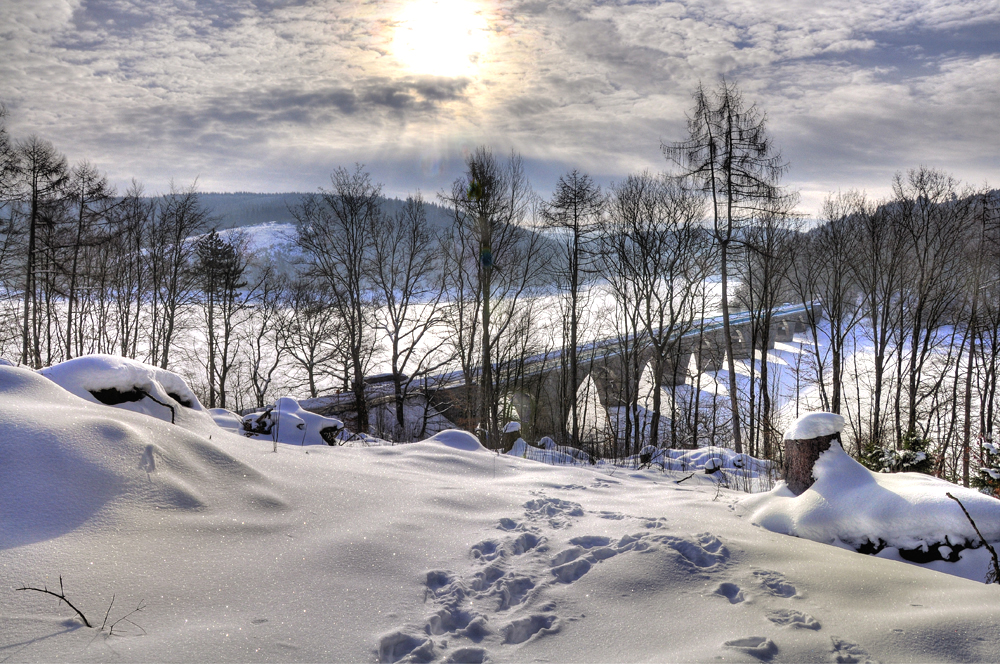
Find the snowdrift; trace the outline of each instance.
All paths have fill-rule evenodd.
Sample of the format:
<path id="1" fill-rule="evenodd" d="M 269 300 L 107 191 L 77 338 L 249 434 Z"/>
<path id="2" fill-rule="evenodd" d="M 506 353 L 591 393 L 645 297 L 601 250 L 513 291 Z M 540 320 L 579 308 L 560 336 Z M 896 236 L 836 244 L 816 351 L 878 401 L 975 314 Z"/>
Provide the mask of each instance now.
<path id="1" fill-rule="evenodd" d="M 752 522 L 768 530 L 825 543 L 845 546 L 868 553 L 878 553 L 885 549 L 895 549 L 905 558 L 919 563 L 939 559 L 959 562 L 961 549 L 981 546 L 981 542 L 958 505 L 945 495 L 949 492 L 961 500 L 972 516 L 986 539 L 992 543 L 1000 541 L 1000 501 L 975 491 L 924 474 L 912 473 L 885 474 L 872 472 L 851 458 L 835 441 L 819 458 L 813 472 L 816 482 L 800 496 L 794 496 L 782 482 L 769 493 L 748 497 L 741 502 Z"/>
<path id="2" fill-rule="evenodd" d="M 43 375 L 24 369 L 0 366 L 0 466 L 0 550 L 53 538 L 76 529 L 98 527 L 110 505 L 126 502 L 153 510 L 203 511 L 234 503 L 250 510 L 280 506 L 282 501 L 266 488 L 259 473 L 216 446 L 212 441 L 185 428 L 164 422 L 156 413 L 151 416 L 102 405 L 95 398 L 77 397 L 48 378 L 52 374 L 84 393 L 87 387 L 109 384 L 100 370 L 108 366 L 103 360 L 91 363 L 76 361 L 72 372 L 62 365 Z M 122 378 L 115 385 L 140 385 L 158 395 L 169 399 L 158 382 L 141 382 L 149 375 L 133 372 L 130 363 L 123 363 Z M 97 377 L 85 380 L 79 366 L 97 366 Z M 239 487 L 237 493 L 221 487 Z M 189 424 L 201 413 L 195 410 Z M 172 390 L 180 387 L 167 381 Z"/>
<path id="3" fill-rule="evenodd" d="M 468 432 L 448 431 L 418 444 L 362 448 L 285 445 L 239 437 L 210 424 L 203 435 L 160 419 L 77 397 L 32 371 L 1 367 L 0 383 L 0 563 L 9 586 L 0 590 L 0 660 L 23 661 L 415 662 L 646 661 L 999 661 L 997 588 L 770 532 L 734 515 L 742 494 L 719 489 L 715 473 L 551 465 L 486 452 Z M 141 603 L 145 609 L 116 635 L 85 627 L 51 596 L 13 591 L 20 583 L 58 588 L 60 575 L 73 602 L 99 625 L 106 610 L 114 621 Z M 711 466 L 713 454 L 683 462 Z"/>

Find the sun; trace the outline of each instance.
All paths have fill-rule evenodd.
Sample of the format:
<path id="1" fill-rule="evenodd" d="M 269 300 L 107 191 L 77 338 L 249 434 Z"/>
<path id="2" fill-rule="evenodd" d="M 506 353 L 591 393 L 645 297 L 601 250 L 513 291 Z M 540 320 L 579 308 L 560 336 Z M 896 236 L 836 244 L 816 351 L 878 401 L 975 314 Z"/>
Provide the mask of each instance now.
<path id="1" fill-rule="evenodd" d="M 475 73 L 489 44 L 489 27 L 480 4 L 471 0 L 414 0 L 406 4 L 396 18 L 396 24 L 390 48 L 392 54 L 406 70 L 415 74 L 448 77 L 471 76 Z"/>

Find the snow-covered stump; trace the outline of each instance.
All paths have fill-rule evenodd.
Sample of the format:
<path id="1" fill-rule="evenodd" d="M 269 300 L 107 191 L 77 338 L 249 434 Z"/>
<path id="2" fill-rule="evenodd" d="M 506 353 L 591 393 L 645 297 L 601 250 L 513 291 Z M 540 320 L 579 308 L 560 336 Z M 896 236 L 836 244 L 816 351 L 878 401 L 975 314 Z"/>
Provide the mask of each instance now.
<path id="1" fill-rule="evenodd" d="M 503 430 L 502 439 L 502 452 L 506 454 L 511 450 L 515 443 L 521 436 L 521 426 L 519 422 L 511 421 L 506 424 Z"/>
<path id="2" fill-rule="evenodd" d="M 818 412 L 807 414 L 799 418 L 784 435 L 784 478 L 789 489 L 796 495 L 800 495 L 815 482 L 813 471 L 814 466 L 821 454 L 829 449 L 833 441 L 840 443 L 840 434 L 846 422 L 841 415 L 830 413 Z"/>

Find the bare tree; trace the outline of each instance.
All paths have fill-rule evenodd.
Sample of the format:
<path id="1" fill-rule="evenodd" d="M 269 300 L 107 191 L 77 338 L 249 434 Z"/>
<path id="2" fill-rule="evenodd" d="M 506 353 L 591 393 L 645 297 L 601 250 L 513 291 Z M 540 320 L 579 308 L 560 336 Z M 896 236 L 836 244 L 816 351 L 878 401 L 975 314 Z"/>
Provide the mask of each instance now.
<path id="1" fill-rule="evenodd" d="M 343 340 L 342 324 L 335 308 L 330 301 L 330 294 L 323 290 L 317 291 L 307 278 L 299 278 L 292 283 L 281 307 L 284 315 L 280 325 L 281 347 L 305 373 L 305 382 L 310 398 L 317 398 L 319 390 L 319 380 L 335 372 L 333 365 L 347 354 L 342 344 Z"/>
<path id="2" fill-rule="evenodd" d="M 448 200 L 456 211 L 456 232 L 464 237 L 460 245 L 466 252 L 459 263 L 463 281 L 479 294 L 481 318 L 477 337 L 481 340 L 479 417 L 490 447 L 499 445 L 500 399 L 508 385 L 496 383 L 494 375 L 495 341 L 512 330 L 522 298 L 528 295 L 545 266 L 539 260 L 541 247 L 538 236 L 524 227 L 531 208 L 532 194 L 520 157 L 514 153 L 506 160 L 497 159 L 488 148 L 479 147 L 467 158 L 467 174 L 455 182 Z M 474 274 L 467 271 L 474 266 Z"/>
<path id="3" fill-rule="evenodd" d="M 750 322 L 751 376 L 748 396 L 749 408 L 748 425 L 750 454 L 770 459 L 774 458 L 773 440 L 777 433 L 773 421 L 772 391 L 769 382 L 768 350 L 772 345 L 772 330 L 775 310 L 790 297 L 787 277 L 792 264 L 796 230 L 787 211 L 779 208 L 760 215 L 753 224 L 747 226 L 742 233 L 740 259 L 737 263 L 737 271 L 742 281 L 737 298 L 748 311 Z M 756 355 L 760 352 L 759 382 L 755 381 Z"/>
<path id="4" fill-rule="evenodd" d="M 19 186 L 20 194 L 27 204 L 27 243 L 24 267 L 25 277 L 22 326 L 22 344 L 21 363 L 38 368 L 42 366 L 39 307 L 39 272 L 51 274 L 50 265 L 40 266 L 40 259 L 49 264 L 49 247 L 39 247 L 40 227 L 53 228 L 58 214 L 57 207 L 61 205 L 68 174 L 68 167 L 65 157 L 57 152 L 52 144 L 33 135 L 17 145 L 17 156 L 19 163 Z"/>
<path id="5" fill-rule="evenodd" d="M 331 176 L 332 189 L 307 198 L 290 210 L 297 221 L 297 242 L 305 253 L 309 273 L 322 281 L 332 294 L 331 303 L 336 310 L 343 327 L 350 364 L 351 388 L 354 393 L 358 431 L 367 433 L 370 425 L 365 390 L 365 376 L 370 363 L 373 349 L 371 341 L 374 307 L 373 290 L 370 283 L 373 237 L 381 219 L 381 185 L 375 183 L 360 164 L 352 171 L 339 167 Z"/>
<path id="6" fill-rule="evenodd" d="M 69 198 L 75 208 L 75 224 L 68 263 L 66 291 L 65 295 L 67 304 L 65 342 L 65 359 L 71 359 L 74 354 L 73 344 L 74 340 L 73 330 L 74 316 L 78 298 L 77 286 L 80 279 L 80 269 L 81 257 L 85 250 L 102 242 L 104 238 L 99 225 L 106 222 L 115 192 L 108 182 L 106 177 L 88 162 L 83 161 L 72 169 L 68 185 Z M 76 347 L 78 355 L 83 353 L 83 326 L 82 319 L 77 331 Z"/>
<path id="7" fill-rule="evenodd" d="M 923 168 L 909 171 L 905 179 L 898 173 L 893 184 L 894 197 L 892 208 L 903 235 L 908 258 L 906 265 L 910 268 L 909 279 L 905 280 L 901 299 L 906 305 L 909 341 L 907 422 L 905 432 L 915 433 L 923 370 L 933 349 L 941 342 L 938 332 L 962 291 L 960 287 L 967 266 L 963 252 L 969 228 L 973 227 L 972 208 L 975 198 L 970 191 L 958 193 L 955 179 L 938 171 Z"/>
<path id="8" fill-rule="evenodd" d="M 282 339 L 282 305 L 287 285 L 286 279 L 275 270 L 272 264 L 266 262 L 261 268 L 258 288 L 249 303 L 253 310 L 239 330 L 247 362 L 247 377 L 252 394 L 252 399 L 255 407 L 262 408 L 267 405 L 275 387 L 275 380 L 287 352 Z"/>
<path id="9" fill-rule="evenodd" d="M 209 212 L 201 205 L 194 185 L 182 191 L 171 185 L 170 192 L 161 200 L 157 216 L 149 227 L 147 243 L 151 264 L 152 312 L 152 342 L 150 346 L 150 359 L 162 368 L 168 368 L 175 337 L 182 323 L 181 315 L 194 300 L 198 276 L 194 269 L 195 243 L 194 237 L 210 222 Z"/>
<path id="10" fill-rule="evenodd" d="M 564 289 L 568 301 L 567 307 L 563 348 L 562 397 L 560 401 L 562 426 L 569 426 L 569 443 L 578 448 L 580 441 L 580 422 L 576 393 L 581 383 L 579 375 L 580 320 L 581 310 L 586 303 L 583 299 L 585 280 L 593 268 L 589 265 L 592 261 L 594 235 L 603 209 L 604 199 L 600 189 L 587 174 L 574 170 L 559 178 L 551 200 L 541 208 L 545 227 L 560 230 L 565 236 L 560 238 L 560 265 L 555 271 L 557 278 Z"/>
<path id="11" fill-rule="evenodd" d="M 196 249 L 198 262 L 197 269 L 203 296 L 202 306 L 205 317 L 208 350 L 207 373 L 209 385 L 209 407 L 227 407 L 227 381 L 237 354 L 237 329 L 246 322 L 245 318 L 259 283 L 250 285 L 246 278 L 249 265 L 248 246 L 249 240 L 245 233 L 239 231 L 231 232 L 228 238 L 223 238 L 213 230 L 198 242 Z"/>
<path id="12" fill-rule="evenodd" d="M 151 293 L 149 256 L 157 252 L 152 248 L 147 252 L 146 240 L 150 237 L 152 224 L 156 218 L 156 202 L 146 197 L 141 184 L 134 180 L 109 217 L 106 259 L 105 263 L 109 277 L 104 286 L 109 292 L 106 297 L 114 302 L 113 324 L 117 341 L 117 353 L 135 360 L 139 354 L 142 315 Z"/>
<path id="13" fill-rule="evenodd" d="M 739 226 L 771 207 L 783 195 L 778 183 L 787 166 L 775 150 L 766 128 L 766 117 L 753 105 L 747 107 L 736 84 L 723 80 L 714 92 L 708 92 L 700 85 L 694 95 L 695 107 L 688 117 L 689 138 L 685 141 L 661 145 L 665 156 L 680 166 L 684 175 L 691 176 L 710 199 L 714 238 L 720 250 L 721 292 L 724 335 L 728 360 L 730 401 L 733 414 L 733 433 L 735 450 L 740 453 L 743 447 L 738 415 L 737 390 L 728 294 L 729 252 Z"/>
<path id="14" fill-rule="evenodd" d="M 440 352 L 447 342 L 444 338 L 433 339 L 431 332 L 441 321 L 441 301 L 445 292 L 445 283 L 437 258 L 440 246 L 428 226 L 423 200 L 419 194 L 406 200 L 401 210 L 394 217 L 382 216 L 373 236 L 372 280 L 378 293 L 381 306 L 376 311 L 376 318 L 386 337 L 389 348 L 395 407 L 396 424 L 401 435 L 405 435 L 405 421 L 404 404 L 411 387 L 424 376 L 439 369 L 450 361 L 450 355 Z"/>

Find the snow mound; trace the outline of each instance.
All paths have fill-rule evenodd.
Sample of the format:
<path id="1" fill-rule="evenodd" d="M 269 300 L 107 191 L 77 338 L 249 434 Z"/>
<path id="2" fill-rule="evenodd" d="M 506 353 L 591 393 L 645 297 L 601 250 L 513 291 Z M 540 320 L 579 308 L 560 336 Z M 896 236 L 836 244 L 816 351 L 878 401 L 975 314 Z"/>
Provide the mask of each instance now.
<path id="1" fill-rule="evenodd" d="M 437 443 L 453 449 L 465 451 L 487 451 L 486 449 L 474 435 L 468 432 L 455 429 L 451 429 L 439 433 L 423 442 Z"/>
<path id="2" fill-rule="evenodd" d="M 799 417 L 784 434 L 784 440 L 807 440 L 840 433 L 845 425 L 845 418 L 839 414 L 824 412 L 812 412 Z"/>
<path id="3" fill-rule="evenodd" d="M 283 503 L 267 490 L 261 475 L 209 440 L 186 429 L 144 415 L 99 405 L 75 396 L 31 370 L 0 366 L 0 454 L 0 550 L 50 539 L 80 528 L 101 527 L 103 513 L 117 504 L 133 506 L 130 513 L 149 519 L 154 510 L 206 512 L 223 503 L 252 509 L 263 506 L 279 506 Z"/>
<path id="4" fill-rule="evenodd" d="M 41 370 L 39 373 L 69 392 L 92 403 L 105 405 L 140 413 L 208 435 L 215 429 L 215 422 L 182 377 L 172 372 L 127 358 L 107 355 L 90 355 L 69 360 Z"/>
<path id="5" fill-rule="evenodd" d="M 271 440 L 286 444 L 301 445 L 334 445 L 338 440 L 338 436 L 344 429 L 343 421 L 323 416 L 303 409 L 297 400 L 289 397 L 283 397 L 276 400 L 275 404 L 261 412 L 248 414 L 243 419 L 244 433 L 249 437 Z"/>
<path id="6" fill-rule="evenodd" d="M 208 410 L 215 423 L 220 427 L 232 433 L 243 434 L 243 418 L 239 414 L 224 408 L 213 408 Z"/>
<path id="7" fill-rule="evenodd" d="M 962 501 L 989 542 L 1000 541 L 1000 501 L 979 493 L 930 476 L 916 473 L 881 474 L 871 472 L 849 456 L 835 441 L 819 458 L 814 468 L 815 483 L 800 496 L 793 496 L 783 482 L 770 492 L 743 499 L 742 504 L 753 523 L 773 532 L 788 534 L 824 543 L 846 544 L 856 549 L 886 546 L 906 550 L 920 549 L 924 551 L 936 546 L 979 545 L 979 539 L 958 505 L 945 494 L 950 492 Z"/>

